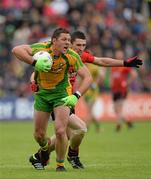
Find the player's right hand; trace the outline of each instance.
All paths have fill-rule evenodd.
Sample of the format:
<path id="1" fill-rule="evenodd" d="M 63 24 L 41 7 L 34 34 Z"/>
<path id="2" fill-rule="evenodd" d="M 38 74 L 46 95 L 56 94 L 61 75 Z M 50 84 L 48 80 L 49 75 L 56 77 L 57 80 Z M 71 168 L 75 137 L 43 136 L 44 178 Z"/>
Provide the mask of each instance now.
<path id="1" fill-rule="evenodd" d="M 136 56 L 134 57 L 132 57 L 128 59 L 125 61 L 124 62 L 124 66 L 127 67 L 135 67 L 139 68 L 143 63 L 141 59 L 140 59 Z"/>
<path id="2" fill-rule="evenodd" d="M 31 80 L 30 87 L 32 91 L 33 92 L 37 92 L 38 90 L 38 86 L 34 80 L 32 82 Z"/>
<path id="3" fill-rule="evenodd" d="M 47 60 L 45 56 L 44 58 L 41 57 L 37 59 L 35 65 L 35 70 L 39 71 L 40 72 L 48 72 L 51 68 L 51 63 L 48 58 Z"/>

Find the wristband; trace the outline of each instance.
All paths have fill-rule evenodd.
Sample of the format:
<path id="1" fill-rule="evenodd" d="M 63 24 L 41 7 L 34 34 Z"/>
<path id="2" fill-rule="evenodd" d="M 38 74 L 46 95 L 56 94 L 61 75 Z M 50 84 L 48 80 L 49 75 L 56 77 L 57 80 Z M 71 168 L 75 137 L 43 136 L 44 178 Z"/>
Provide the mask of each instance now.
<path id="1" fill-rule="evenodd" d="M 78 91 L 77 91 L 73 94 L 79 99 L 81 97 L 81 93 Z"/>
<path id="2" fill-rule="evenodd" d="M 37 61 L 35 60 L 34 60 L 31 65 L 34 66 L 35 66 L 35 65 Z"/>

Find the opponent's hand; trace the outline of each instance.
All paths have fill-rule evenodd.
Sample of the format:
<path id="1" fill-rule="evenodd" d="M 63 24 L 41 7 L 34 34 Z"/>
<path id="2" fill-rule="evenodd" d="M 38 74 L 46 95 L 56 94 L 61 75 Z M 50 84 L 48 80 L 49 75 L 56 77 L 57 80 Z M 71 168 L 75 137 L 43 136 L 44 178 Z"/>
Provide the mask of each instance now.
<path id="1" fill-rule="evenodd" d="M 32 91 L 33 92 L 37 92 L 38 90 L 38 86 L 35 81 L 31 81 L 30 86 L 30 87 Z"/>
<path id="2" fill-rule="evenodd" d="M 37 59 L 35 65 L 35 70 L 39 71 L 40 72 L 48 72 L 51 68 L 51 63 L 48 58 L 47 60 L 45 56 L 44 58 L 41 57 Z"/>
<path id="3" fill-rule="evenodd" d="M 136 56 L 131 58 L 130 58 L 125 61 L 124 62 L 124 66 L 127 67 L 135 67 L 139 68 L 143 63 L 141 59 L 140 59 Z"/>
<path id="4" fill-rule="evenodd" d="M 78 99 L 75 95 L 72 95 L 68 96 L 64 98 L 62 98 L 62 101 L 64 101 L 64 104 L 65 106 L 74 107 L 78 101 Z"/>

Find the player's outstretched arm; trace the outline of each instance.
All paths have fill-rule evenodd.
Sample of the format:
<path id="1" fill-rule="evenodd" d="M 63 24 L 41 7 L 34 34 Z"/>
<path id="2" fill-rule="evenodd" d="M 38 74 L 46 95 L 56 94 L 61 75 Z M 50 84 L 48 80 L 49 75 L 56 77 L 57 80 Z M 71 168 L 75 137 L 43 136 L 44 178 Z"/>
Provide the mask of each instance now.
<path id="1" fill-rule="evenodd" d="M 141 59 L 140 59 L 136 56 L 131 58 L 130 58 L 126 60 L 120 60 L 111 58 L 101 57 L 94 57 L 94 59 L 93 63 L 100 66 L 109 67 L 135 67 L 139 68 L 143 63 Z"/>

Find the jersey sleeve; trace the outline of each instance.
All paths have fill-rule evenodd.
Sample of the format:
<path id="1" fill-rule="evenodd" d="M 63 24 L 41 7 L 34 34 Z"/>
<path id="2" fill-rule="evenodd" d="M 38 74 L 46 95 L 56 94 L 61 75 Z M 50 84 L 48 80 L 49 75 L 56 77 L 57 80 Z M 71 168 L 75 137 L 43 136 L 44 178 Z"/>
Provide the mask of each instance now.
<path id="1" fill-rule="evenodd" d="M 79 55 L 77 55 L 76 62 L 74 66 L 77 71 L 82 67 L 84 66 L 84 65 Z"/>
<path id="2" fill-rule="evenodd" d="M 47 51 L 48 45 L 48 43 L 46 42 L 43 42 L 39 43 L 35 43 L 30 45 L 30 46 L 32 50 L 32 55 L 33 55 L 39 51 Z"/>
<path id="3" fill-rule="evenodd" d="M 124 73 L 128 74 L 129 73 L 133 70 L 132 69 L 131 67 L 125 67 L 123 71 L 124 71 Z"/>
<path id="4" fill-rule="evenodd" d="M 75 51 L 71 50 L 69 51 L 68 51 L 70 55 L 68 59 L 69 59 L 69 65 L 74 67 L 74 68 L 77 72 L 81 67 L 85 66 L 84 65 L 81 59 L 81 58 Z"/>
<path id="5" fill-rule="evenodd" d="M 84 64 L 85 63 L 93 63 L 94 61 L 94 56 L 88 52 L 86 51 L 82 53 L 81 58 Z"/>

